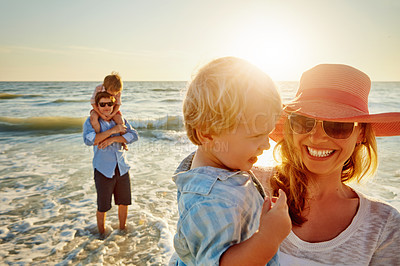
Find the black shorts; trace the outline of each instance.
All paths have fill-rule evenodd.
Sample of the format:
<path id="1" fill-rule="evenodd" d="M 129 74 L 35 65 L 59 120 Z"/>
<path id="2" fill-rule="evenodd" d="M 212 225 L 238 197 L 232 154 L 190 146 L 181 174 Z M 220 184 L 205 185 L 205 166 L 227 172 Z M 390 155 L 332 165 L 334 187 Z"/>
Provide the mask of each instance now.
<path id="1" fill-rule="evenodd" d="M 94 172 L 94 177 L 97 194 L 97 203 L 99 212 L 106 212 L 111 209 L 111 198 L 114 193 L 114 201 L 116 205 L 131 205 L 131 194 L 130 177 L 128 172 L 121 177 L 119 171 L 117 164 L 113 178 L 108 178 L 95 169 Z"/>

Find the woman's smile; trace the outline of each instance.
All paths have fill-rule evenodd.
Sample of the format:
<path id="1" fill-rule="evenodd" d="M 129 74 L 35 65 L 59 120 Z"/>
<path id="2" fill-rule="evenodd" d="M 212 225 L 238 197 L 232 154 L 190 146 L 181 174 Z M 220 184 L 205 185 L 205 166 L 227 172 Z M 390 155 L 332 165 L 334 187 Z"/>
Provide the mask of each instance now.
<path id="1" fill-rule="evenodd" d="M 313 148 L 309 146 L 306 146 L 306 148 L 308 152 L 308 154 L 312 157 L 322 158 L 326 158 L 334 154 L 335 150 L 329 149 L 319 149 Z"/>

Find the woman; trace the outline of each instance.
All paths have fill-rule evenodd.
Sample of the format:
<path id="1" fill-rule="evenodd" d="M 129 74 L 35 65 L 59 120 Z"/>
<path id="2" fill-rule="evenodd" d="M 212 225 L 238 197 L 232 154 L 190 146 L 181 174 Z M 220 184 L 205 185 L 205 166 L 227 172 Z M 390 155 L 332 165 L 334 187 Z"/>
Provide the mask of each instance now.
<path id="1" fill-rule="evenodd" d="M 279 254 L 281 265 L 400 265 L 400 213 L 388 204 L 368 197 L 346 185 L 348 181 L 359 180 L 374 174 L 377 167 L 377 152 L 375 136 L 383 136 L 400 135 L 400 113 L 368 114 L 368 96 L 371 83 L 369 77 L 361 71 L 346 65 L 324 64 L 315 67 L 305 72 L 302 76 L 296 98 L 285 106 L 285 111 L 270 137 L 276 141 L 275 154 L 280 156 L 280 162 L 268 185 L 274 195 L 282 188 L 288 196 L 288 204 L 293 227 L 291 232 L 281 245 Z"/>

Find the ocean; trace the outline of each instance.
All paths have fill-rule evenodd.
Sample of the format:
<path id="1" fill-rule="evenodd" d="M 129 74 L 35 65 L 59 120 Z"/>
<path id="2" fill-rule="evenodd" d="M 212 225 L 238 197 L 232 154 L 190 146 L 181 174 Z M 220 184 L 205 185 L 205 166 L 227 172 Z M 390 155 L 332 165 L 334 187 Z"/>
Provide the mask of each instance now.
<path id="1" fill-rule="evenodd" d="M 183 129 L 181 108 L 186 82 L 124 82 L 121 111 L 126 118 L 139 132 L 141 140 L 129 146 L 128 159 L 132 167 L 130 171 L 133 203 L 129 208 L 126 232 L 118 230 L 117 207 L 113 207 L 107 214 L 106 227 L 108 236 L 102 241 L 97 233 L 96 218 L 96 193 L 94 185 L 92 163 L 93 153 L 92 148 L 84 145 L 82 135 L 82 125 L 91 108 L 89 101 L 94 88 L 99 82 L 0 82 L 0 195 L 0 264 L 21 265 L 166 265 L 173 251 L 172 242 L 178 216 L 176 200 L 176 189 L 171 177 L 179 162 L 187 155 L 195 150 L 195 146 L 189 142 Z M 400 137 L 378 138 L 379 166 L 376 177 L 353 186 L 365 193 L 388 202 L 400 210 L 400 168 L 399 159 Z M 369 103 L 370 113 L 400 111 L 400 82 L 373 82 Z M 284 101 L 292 98 L 296 92 L 297 82 L 277 82 Z M 258 165 L 272 165 L 271 152 L 267 151 L 261 156 Z"/>

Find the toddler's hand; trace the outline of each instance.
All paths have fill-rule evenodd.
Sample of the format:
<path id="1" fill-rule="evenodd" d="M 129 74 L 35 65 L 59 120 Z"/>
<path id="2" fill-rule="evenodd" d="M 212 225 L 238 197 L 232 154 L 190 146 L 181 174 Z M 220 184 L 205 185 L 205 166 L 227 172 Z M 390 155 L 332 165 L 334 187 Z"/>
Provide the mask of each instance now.
<path id="1" fill-rule="evenodd" d="M 122 134 L 126 133 L 126 128 L 127 128 L 126 126 L 121 124 L 117 124 L 117 125 L 113 127 L 114 133 L 115 134 L 119 133 Z"/>
<path id="2" fill-rule="evenodd" d="M 280 243 L 290 232 L 292 226 L 291 221 L 288 210 L 286 194 L 281 190 L 279 190 L 279 197 L 271 200 L 269 197 L 265 200 L 263 206 L 260 219 L 260 225 L 259 230 L 260 232 L 265 231 L 277 241 Z"/>

